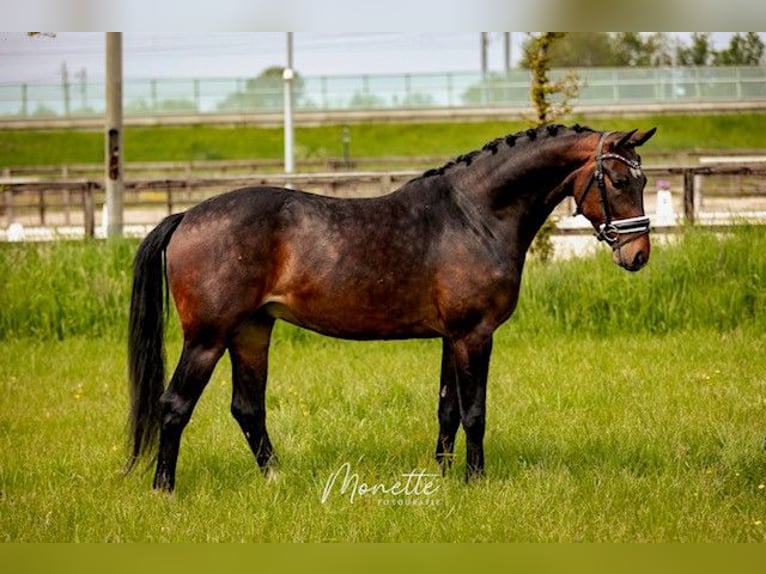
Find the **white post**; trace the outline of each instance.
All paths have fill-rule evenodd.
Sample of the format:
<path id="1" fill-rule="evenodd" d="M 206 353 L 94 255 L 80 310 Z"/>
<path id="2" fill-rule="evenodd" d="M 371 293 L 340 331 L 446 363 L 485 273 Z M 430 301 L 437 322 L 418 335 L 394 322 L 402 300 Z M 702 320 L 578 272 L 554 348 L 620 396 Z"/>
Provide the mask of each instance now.
<path id="1" fill-rule="evenodd" d="M 107 237 L 121 237 L 123 233 L 123 187 L 122 162 L 122 34 L 118 32 L 106 32 L 106 115 L 105 138 L 105 176 L 106 204 L 108 220 Z"/>
<path id="2" fill-rule="evenodd" d="M 287 32 L 287 65 L 283 71 L 284 87 L 284 161 L 285 173 L 290 174 L 294 172 L 294 152 L 293 113 L 292 106 L 293 102 L 292 89 L 292 85 L 294 76 L 293 65 L 293 45 L 292 32 Z"/>

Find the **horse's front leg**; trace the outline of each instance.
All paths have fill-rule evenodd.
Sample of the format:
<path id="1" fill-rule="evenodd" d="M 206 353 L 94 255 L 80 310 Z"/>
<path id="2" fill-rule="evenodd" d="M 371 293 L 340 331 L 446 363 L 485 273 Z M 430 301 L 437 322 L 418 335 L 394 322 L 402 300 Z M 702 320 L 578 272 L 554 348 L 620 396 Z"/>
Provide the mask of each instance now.
<path id="1" fill-rule="evenodd" d="M 457 373 L 457 392 L 461 421 L 466 437 L 466 480 L 484 475 L 484 458 L 483 441 L 486 423 L 486 389 L 492 344 L 492 336 L 480 336 L 472 335 L 453 343 L 452 349 Z"/>
<path id="2" fill-rule="evenodd" d="M 444 339 L 443 346 L 439 395 L 438 417 L 439 423 L 439 434 L 437 440 L 435 457 L 441 468 L 444 475 L 452 464 L 456 433 L 460 425 L 460 412 L 457 391 L 457 373 L 451 343 Z"/>

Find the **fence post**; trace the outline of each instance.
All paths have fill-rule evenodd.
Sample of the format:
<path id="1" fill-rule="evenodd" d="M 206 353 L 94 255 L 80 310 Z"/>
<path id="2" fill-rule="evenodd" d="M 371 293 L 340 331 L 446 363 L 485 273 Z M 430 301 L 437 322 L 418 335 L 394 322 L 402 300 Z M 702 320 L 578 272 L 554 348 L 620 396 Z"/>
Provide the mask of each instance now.
<path id="1" fill-rule="evenodd" d="M 4 207 L 7 225 L 10 225 L 13 221 L 14 216 L 13 211 L 13 192 L 11 188 L 6 188 L 3 190 L 4 202 Z"/>
<path id="2" fill-rule="evenodd" d="M 86 182 L 82 188 L 83 198 L 84 228 L 84 235 L 87 240 L 95 237 L 95 216 L 93 186 L 92 182 Z"/>
<path id="3" fill-rule="evenodd" d="M 45 226 L 46 207 L 45 198 L 45 191 L 42 187 L 38 190 L 39 204 L 39 212 L 40 222 L 41 226 Z"/>
<path id="4" fill-rule="evenodd" d="M 166 181 L 166 200 L 167 214 L 169 215 L 173 213 L 172 185 L 170 181 Z M 182 182 L 183 187 L 186 187 L 188 181 L 184 180 L 183 184 Z"/>
<path id="5" fill-rule="evenodd" d="M 62 197 L 64 205 L 64 221 L 67 226 L 71 223 L 71 191 L 69 187 L 65 187 L 62 192 Z"/>
<path id="6" fill-rule="evenodd" d="M 693 168 L 684 168 L 683 173 L 683 195 L 684 213 L 685 221 L 691 224 L 695 223 L 695 176 Z"/>

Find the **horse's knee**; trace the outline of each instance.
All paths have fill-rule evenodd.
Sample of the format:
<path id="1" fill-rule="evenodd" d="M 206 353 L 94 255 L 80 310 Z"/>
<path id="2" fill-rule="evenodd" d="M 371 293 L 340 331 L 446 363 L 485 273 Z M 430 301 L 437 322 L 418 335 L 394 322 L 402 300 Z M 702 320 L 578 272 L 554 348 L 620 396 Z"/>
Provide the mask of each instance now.
<path id="1" fill-rule="evenodd" d="M 467 437 L 470 440 L 482 440 L 484 435 L 486 423 L 485 422 L 485 413 L 478 409 L 473 409 L 462 416 L 462 424 Z"/>

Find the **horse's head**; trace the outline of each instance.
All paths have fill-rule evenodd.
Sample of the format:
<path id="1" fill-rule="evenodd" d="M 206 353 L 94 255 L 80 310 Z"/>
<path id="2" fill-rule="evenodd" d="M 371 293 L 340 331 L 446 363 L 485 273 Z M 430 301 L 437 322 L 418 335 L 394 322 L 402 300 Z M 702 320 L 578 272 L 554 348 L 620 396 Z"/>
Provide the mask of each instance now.
<path id="1" fill-rule="evenodd" d="M 608 132 L 597 135 L 592 157 L 581 171 L 581 176 L 576 179 L 573 193 L 578 211 L 590 221 L 596 231 L 596 237 L 612 246 L 614 262 L 630 271 L 637 271 L 647 263 L 650 255 L 649 220 L 644 213 L 643 191 L 647 180 L 641 169 L 640 158 L 635 149 L 647 141 L 655 133 L 656 128 L 643 132 L 635 130 L 625 133 Z"/>

